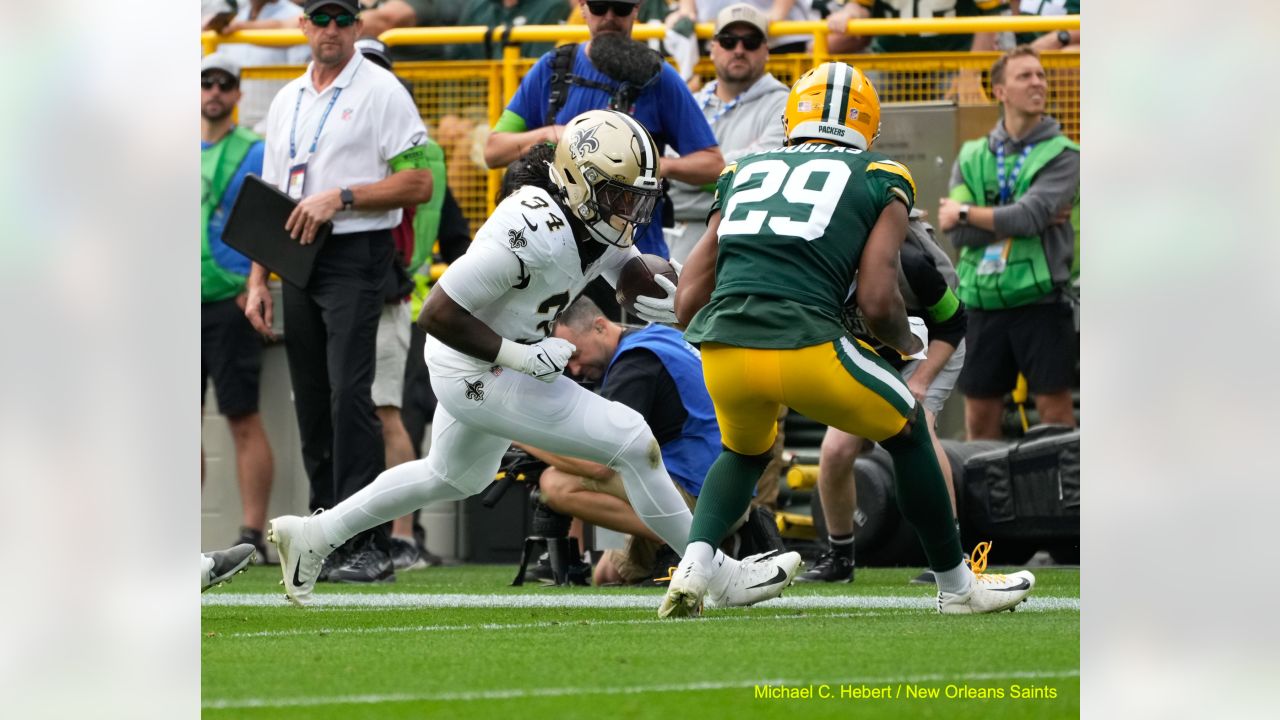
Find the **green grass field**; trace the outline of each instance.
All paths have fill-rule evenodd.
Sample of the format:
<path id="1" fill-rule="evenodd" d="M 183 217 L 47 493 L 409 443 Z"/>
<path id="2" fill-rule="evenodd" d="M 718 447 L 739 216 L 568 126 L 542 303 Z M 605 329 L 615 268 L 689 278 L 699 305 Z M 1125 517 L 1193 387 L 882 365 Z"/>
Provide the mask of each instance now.
<path id="1" fill-rule="evenodd" d="M 859 569 L 855 585 L 791 587 L 782 599 L 748 609 L 710 610 L 699 620 L 657 621 L 661 589 L 507 587 L 515 567 L 477 566 L 434 568 L 399 575 L 397 583 L 371 588 L 320 584 L 315 606 L 300 610 L 285 602 L 277 566 L 252 568 L 229 584 L 202 595 L 202 708 L 209 718 L 591 718 L 744 718 L 913 717 L 1050 718 L 1079 716 L 1079 573 L 1077 569 L 1036 568 L 1037 588 L 1016 613 L 972 617 L 936 615 L 930 589 L 906 584 L 915 569 Z M 769 686 L 775 693 L 812 687 L 812 698 L 768 697 Z"/>

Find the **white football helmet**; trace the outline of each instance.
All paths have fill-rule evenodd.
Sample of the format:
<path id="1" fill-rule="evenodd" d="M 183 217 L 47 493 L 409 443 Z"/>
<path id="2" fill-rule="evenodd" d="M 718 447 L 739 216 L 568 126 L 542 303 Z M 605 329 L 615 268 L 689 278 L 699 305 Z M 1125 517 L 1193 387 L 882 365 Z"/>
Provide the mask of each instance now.
<path id="1" fill-rule="evenodd" d="M 571 212 L 584 223 L 590 235 L 599 242 L 627 248 L 633 244 L 636 229 L 649 223 L 661 192 L 658 149 L 648 131 L 631 117 L 613 110 L 591 110 L 577 116 L 567 123 L 550 168 L 551 181 L 560 189 Z"/>

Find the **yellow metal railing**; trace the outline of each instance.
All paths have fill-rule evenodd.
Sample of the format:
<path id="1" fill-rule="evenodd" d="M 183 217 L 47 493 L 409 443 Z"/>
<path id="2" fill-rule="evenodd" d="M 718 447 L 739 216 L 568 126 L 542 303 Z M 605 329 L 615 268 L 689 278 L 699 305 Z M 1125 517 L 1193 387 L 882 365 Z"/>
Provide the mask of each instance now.
<path id="1" fill-rule="evenodd" d="M 396 73 L 410 84 L 416 102 L 433 138 L 445 148 L 450 186 L 474 232 L 491 211 L 501 172 L 486 170 L 482 158 L 483 141 L 536 59 L 521 57 L 519 42 L 584 42 L 589 36 L 584 24 L 487 28 L 483 26 L 393 29 L 379 36 L 389 46 L 482 43 L 487 39 L 505 42 L 501 60 L 396 62 Z M 829 56 L 826 42 L 829 29 L 825 22 L 772 22 L 769 32 L 780 35 L 808 34 L 814 37 L 813 53 L 771 56 L 766 69 L 787 85 L 815 64 L 832 58 L 848 62 L 872 74 L 883 104 L 953 99 L 960 105 L 992 105 L 987 74 L 998 53 L 914 53 Z M 1080 29 L 1080 16 L 1017 16 L 1001 17 L 851 20 L 847 31 L 860 35 L 997 32 L 1033 32 Z M 1079 52 L 1043 52 L 1042 61 L 1050 78 L 1049 112 L 1062 123 L 1067 136 L 1080 140 Z M 281 47 L 305 43 L 301 30 L 255 30 L 222 35 L 207 31 L 201 38 L 205 55 L 223 43 L 245 43 Z M 245 67 L 242 78 L 263 93 L 272 93 L 302 72 L 299 66 Z M 645 41 L 666 36 L 666 27 L 659 25 L 636 25 L 632 36 Z M 694 72 L 705 80 L 715 76 L 712 63 L 704 56 Z M 714 25 L 704 22 L 695 26 L 699 38 L 711 38 Z"/>

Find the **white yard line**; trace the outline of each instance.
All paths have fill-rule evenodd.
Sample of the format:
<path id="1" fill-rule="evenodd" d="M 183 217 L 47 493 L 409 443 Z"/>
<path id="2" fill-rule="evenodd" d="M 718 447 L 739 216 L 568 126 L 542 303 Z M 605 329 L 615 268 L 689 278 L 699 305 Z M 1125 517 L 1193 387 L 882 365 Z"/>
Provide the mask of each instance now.
<path id="1" fill-rule="evenodd" d="M 271 638 L 301 636 L 323 636 L 339 634 L 360 635 L 398 633 L 420 633 L 462 631 L 497 631 L 562 628 L 581 628 L 598 626 L 629 625 L 652 625 L 675 626 L 671 621 L 655 618 L 608 620 L 580 619 L 567 619 L 563 621 L 542 621 L 523 623 L 491 623 L 469 624 L 362 627 L 316 627 L 301 629 L 222 633 L 218 637 L 229 638 Z M 765 615 L 736 613 L 705 616 L 697 622 L 792 620 L 806 619 L 810 616 L 790 614 L 784 615 Z M 875 611 L 821 614 L 818 618 L 847 618 L 875 616 Z"/>
<path id="2" fill-rule="evenodd" d="M 607 609 L 656 609 L 661 600 L 658 594 L 568 594 L 550 590 L 541 593 L 501 594 L 423 594 L 401 593 L 375 594 L 349 593 L 320 593 L 313 596 L 313 606 L 323 608 L 351 607 L 408 608 L 584 608 Z M 933 609 L 935 605 L 934 595 L 923 595 L 918 597 L 843 595 L 839 596 L 792 596 L 769 601 L 758 606 L 777 609 Z M 201 596 L 203 606 L 221 606 L 288 607 L 283 594 L 213 593 Z M 1018 607 L 1018 611 L 1080 611 L 1079 597 L 1032 596 Z"/>
<path id="3" fill-rule="evenodd" d="M 458 702 L 588 695 L 624 695 L 754 688 L 758 686 L 814 687 L 828 685 L 838 699 L 840 686 L 865 686 L 876 687 L 906 684 L 941 683 L 961 683 L 1000 680 L 1045 680 L 1080 677 L 1078 669 L 1061 670 L 1013 671 L 952 675 L 930 674 L 875 678 L 855 677 L 820 680 L 774 678 L 770 679 L 757 678 L 721 681 L 625 686 L 552 687 L 411 694 L 406 693 L 266 698 L 207 699 L 201 703 L 204 710 L 263 708 L 306 707 L 351 704 L 365 705 L 403 702 Z"/>

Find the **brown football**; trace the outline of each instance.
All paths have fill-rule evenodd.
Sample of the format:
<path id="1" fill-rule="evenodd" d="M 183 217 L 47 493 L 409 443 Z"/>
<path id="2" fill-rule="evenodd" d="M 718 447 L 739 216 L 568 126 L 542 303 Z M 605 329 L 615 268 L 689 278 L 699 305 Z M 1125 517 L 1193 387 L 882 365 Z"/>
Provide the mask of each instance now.
<path id="1" fill-rule="evenodd" d="M 678 282 L 678 276 L 675 270 L 667 260 L 657 255 L 644 254 L 628 261 L 621 269 L 616 284 L 616 300 L 630 315 L 635 315 L 635 299 L 641 295 L 660 298 L 666 297 L 666 293 L 654 279 L 655 275 L 662 274 L 674 284 Z"/>

